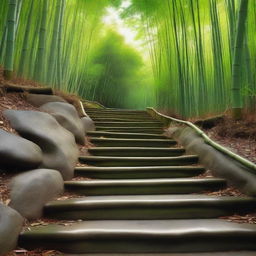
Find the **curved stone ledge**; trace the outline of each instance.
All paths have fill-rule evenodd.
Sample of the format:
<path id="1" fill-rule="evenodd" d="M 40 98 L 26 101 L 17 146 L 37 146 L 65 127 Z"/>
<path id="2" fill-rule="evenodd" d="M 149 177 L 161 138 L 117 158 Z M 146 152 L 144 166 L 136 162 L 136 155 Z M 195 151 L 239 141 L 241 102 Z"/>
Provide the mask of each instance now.
<path id="1" fill-rule="evenodd" d="M 206 168 L 212 171 L 213 174 L 219 177 L 225 178 L 228 182 L 236 187 L 246 194 L 253 196 L 256 196 L 256 175 L 252 174 L 249 169 L 237 161 L 225 155 L 211 146 L 205 143 L 203 139 L 192 129 L 188 127 L 184 128 L 185 127 L 172 127 L 167 130 L 166 135 L 175 139 L 185 148 L 188 154 L 195 154 L 199 156 L 199 162 Z"/>

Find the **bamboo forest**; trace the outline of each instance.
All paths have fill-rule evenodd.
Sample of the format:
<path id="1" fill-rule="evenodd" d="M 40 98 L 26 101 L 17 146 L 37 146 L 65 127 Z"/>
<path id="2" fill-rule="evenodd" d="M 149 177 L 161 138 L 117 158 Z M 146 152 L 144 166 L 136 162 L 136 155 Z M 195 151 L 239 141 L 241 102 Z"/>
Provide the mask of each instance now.
<path id="1" fill-rule="evenodd" d="M 0 64 L 5 68 L 5 77 L 16 75 L 42 83 L 68 92 L 75 93 L 86 99 L 100 102 L 108 107 L 141 109 L 150 106 L 173 113 L 183 118 L 190 118 L 222 113 L 232 108 L 236 115 L 240 116 L 241 109 L 254 110 L 256 90 L 256 1 L 250 0 L 84 0 L 0 0 Z"/>

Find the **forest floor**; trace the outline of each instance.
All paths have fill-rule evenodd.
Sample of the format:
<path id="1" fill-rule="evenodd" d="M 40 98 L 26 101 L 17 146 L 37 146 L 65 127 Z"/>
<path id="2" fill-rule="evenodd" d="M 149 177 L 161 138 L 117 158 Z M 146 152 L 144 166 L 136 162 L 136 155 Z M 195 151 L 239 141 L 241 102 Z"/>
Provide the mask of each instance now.
<path id="1" fill-rule="evenodd" d="M 256 163 L 256 122 L 251 120 L 245 120 L 236 122 L 227 117 L 226 117 L 214 127 L 210 129 L 203 129 L 212 139 L 236 153 Z M 12 129 L 8 121 L 4 118 L 3 113 L 4 109 L 34 110 L 39 110 L 27 102 L 22 94 L 18 93 L 2 93 L 0 96 L 0 128 L 12 133 L 16 133 L 14 129 Z M 7 205 L 10 201 L 10 196 L 8 186 L 10 180 L 16 173 L 5 173 L 0 171 L 0 201 Z M 44 251 L 40 250 L 30 251 L 18 249 L 8 254 L 8 256 L 20 255 L 29 256 L 37 256 L 41 255 L 45 256 L 58 255 L 62 255 L 55 251 Z M 41 87 L 41 85 L 32 81 L 19 78 L 14 79 L 8 82 L 3 79 L 2 70 L 0 67 L 0 84 L 9 84 Z M 243 216 L 237 215 L 222 217 L 230 221 L 252 223 L 256 223 L 256 214 L 248 214 Z M 229 186 L 228 188 L 220 191 L 205 193 L 214 196 L 223 196 L 228 195 L 233 196 L 242 195 L 239 191 Z M 34 226 L 47 225 L 57 221 L 41 218 L 43 219 L 36 220 L 32 222 L 26 222 L 24 227 L 30 225 Z M 76 195 L 65 193 L 56 200 L 63 200 L 74 197 Z M 79 147 L 81 154 L 86 154 L 86 149 L 92 145 L 87 142 L 87 146 Z M 58 224 L 63 225 L 70 225 L 75 221 L 59 221 Z M 212 173 L 208 172 L 205 175 L 210 177 Z M 85 179 L 87 178 L 77 177 L 75 179 Z"/>
<path id="2" fill-rule="evenodd" d="M 248 159 L 256 164 L 256 118 L 248 118 L 244 120 L 236 121 L 232 120 L 230 117 L 224 116 L 223 120 L 217 123 L 215 127 L 208 129 L 204 129 L 205 133 L 212 139 L 237 154 L 243 157 Z"/>

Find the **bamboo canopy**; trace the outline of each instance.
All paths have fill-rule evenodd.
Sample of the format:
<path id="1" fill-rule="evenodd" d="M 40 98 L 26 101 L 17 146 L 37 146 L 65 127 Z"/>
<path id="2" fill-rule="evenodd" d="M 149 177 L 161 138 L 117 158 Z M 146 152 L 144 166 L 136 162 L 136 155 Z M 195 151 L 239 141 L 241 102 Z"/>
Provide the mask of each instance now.
<path id="1" fill-rule="evenodd" d="M 256 1 L 238 0 L 98 0 L 2 0 L 0 7 L 0 63 L 4 68 L 6 78 L 10 78 L 13 72 L 25 78 L 33 79 L 58 89 L 78 94 L 85 99 L 99 101 L 109 107 L 143 108 L 151 106 L 177 114 L 184 118 L 224 113 L 228 108 L 240 109 L 251 104 L 256 95 Z M 129 42 L 128 43 L 121 29 L 136 33 L 135 41 L 140 42 L 140 48 Z M 109 23 L 107 13 L 112 13 L 116 21 L 115 25 Z M 122 29 L 118 28 L 121 23 L 126 25 Z"/>

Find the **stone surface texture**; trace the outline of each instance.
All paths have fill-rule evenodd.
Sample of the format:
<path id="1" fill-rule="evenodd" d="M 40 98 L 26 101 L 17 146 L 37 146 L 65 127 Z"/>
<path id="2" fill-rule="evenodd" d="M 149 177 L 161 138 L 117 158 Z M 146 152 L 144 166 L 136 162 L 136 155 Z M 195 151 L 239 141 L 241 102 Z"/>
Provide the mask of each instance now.
<path id="1" fill-rule="evenodd" d="M 74 168 L 78 158 L 78 149 L 73 135 L 59 124 L 51 115 L 46 113 L 35 111 L 27 111 L 7 110 L 3 113 L 10 121 L 12 127 L 23 137 L 36 143 L 41 149 L 43 153 L 43 161 L 41 167 L 52 169 L 60 171 L 62 175 L 64 180 L 73 178 Z"/>
<path id="2" fill-rule="evenodd" d="M 86 117 L 81 118 L 81 119 L 84 129 L 85 134 L 90 131 L 95 131 L 95 125 L 93 120 L 88 116 Z"/>
<path id="3" fill-rule="evenodd" d="M 38 170 L 33 170 L 17 175 L 19 176 L 14 177 L 10 184 L 11 194 L 11 199 L 10 206 L 17 211 L 23 216 L 28 219 L 33 219 L 40 218 L 43 212 L 43 208 L 46 203 L 63 192 L 64 183 L 62 178 L 59 172 L 55 170 L 47 169 L 36 169 Z"/>
<path id="4" fill-rule="evenodd" d="M 21 231 L 23 223 L 23 219 L 21 215 L 17 212 L 11 208 L 1 203 L 0 204 L 0 255 L 4 255 L 15 248 L 16 246 L 19 234 Z"/>
<path id="5" fill-rule="evenodd" d="M 51 102 L 41 106 L 40 109 L 44 111 L 49 112 L 59 123 L 62 126 L 72 133 L 75 137 L 76 142 L 82 145 L 85 143 L 85 139 L 83 125 L 81 120 L 80 119 L 76 109 L 74 106 L 68 103 L 58 102 Z"/>
<path id="6" fill-rule="evenodd" d="M 44 104 L 51 102 L 65 102 L 67 101 L 60 97 L 55 95 L 51 95 L 35 94 L 28 94 L 26 97 L 27 101 L 31 104 L 37 107 L 39 107 Z"/>
<path id="7" fill-rule="evenodd" d="M 5 169 L 18 171 L 21 170 L 27 170 L 32 169 L 38 167 L 42 163 L 43 157 L 42 152 L 39 146 L 32 142 L 16 135 L 12 134 L 0 129 L 0 166 Z"/>

